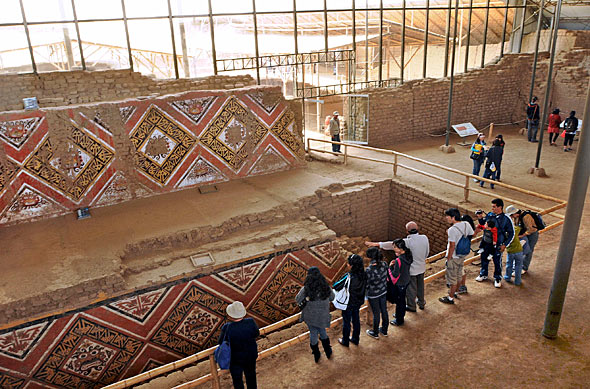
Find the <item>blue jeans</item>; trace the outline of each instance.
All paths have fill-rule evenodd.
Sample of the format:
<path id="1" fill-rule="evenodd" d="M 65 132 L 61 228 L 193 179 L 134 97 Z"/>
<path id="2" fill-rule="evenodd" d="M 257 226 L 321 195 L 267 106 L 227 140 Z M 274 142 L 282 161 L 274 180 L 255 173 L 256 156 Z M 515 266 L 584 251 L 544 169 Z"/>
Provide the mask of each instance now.
<path id="1" fill-rule="evenodd" d="M 515 276 L 514 285 L 521 285 L 521 274 L 523 262 L 523 255 L 522 251 L 517 253 L 508 253 L 507 257 L 506 266 L 506 271 L 504 279 L 511 282 L 512 273 L 514 269 Z"/>
<path id="2" fill-rule="evenodd" d="M 527 131 L 528 141 L 535 141 L 536 139 L 539 124 L 538 120 L 535 120 L 527 119 Z"/>
<path id="3" fill-rule="evenodd" d="M 492 180 L 496 180 L 496 176 L 497 170 L 493 172 L 487 167 L 486 166 L 483 176 L 483 178 L 488 178 Z M 484 181 L 480 182 L 480 186 L 483 187 L 484 185 Z M 494 188 L 494 184 L 489 185 L 492 189 Z"/>
<path id="4" fill-rule="evenodd" d="M 538 241 L 539 234 L 540 233 L 536 232 L 535 233 L 528 235 L 527 236 L 529 246 L 530 250 L 529 253 L 524 256 L 523 263 L 523 269 L 527 271 L 530 265 L 535 247 Z"/>
<path id="5" fill-rule="evenodd" d="M 314 345 L 318 344 L 318 334 L 320 339 L 327 339 L 328 337 L 327 333 L 325 328 L 318 327 L 307 324 L 308 327 L 310 332 L 310 345 Z"/>
<path id="6" fill-rule="evenodd" d="M 378 334 L 379 328 L 380 318 L 382 322 L 381 328 L 382 326 L 383 333 L 387 334 L 389 322 L 387 307 L 386 295 L 375 298 L 369 298 L 368 300 L 372 310 L 373 314 L 373 331 Z"/>
<path id="7" fill-rule="evenodd" d="M 332 151 L 335 152 L 340 152 L 340 148 L 341 146 L 336 144 L 332 144 Z M 340 142 L 340 134 L 335 134 L 337 135 L 332 135 L 331 140 L 336 142 Z"/>
<path id="8" fill-rule="evenodd" d="M 481 168 L 484 159 L 483 158 L 479 160 L 473 160 L 473 167 L 472 174 L 479 176 Z"/>
<path id="9" fill-rule="evenodd" d="M 493 252 L 494 274 L 494 278 L 497 282 L 502 279 L 502 252 L 496 248 Z M 480 275 L 487 277 L 488 273 L 489 260 L 487 255 L 483 256 L 482 254 L 481 261 L 481 266 Z"/>
<path id="10" fill-rule="evenodd" d="M 359 312 L 360 306 L 351 306 L 349 305 L 346 310 L 342 311 L 343 322 L 342 333 L 342 345 L 348 345 L 349 341 L 355 344 L 359 344 L 360 334 L 360 321 Z M 351 320 L 352 322 L 352 337 L 350 337 L 351 327 Z"/>

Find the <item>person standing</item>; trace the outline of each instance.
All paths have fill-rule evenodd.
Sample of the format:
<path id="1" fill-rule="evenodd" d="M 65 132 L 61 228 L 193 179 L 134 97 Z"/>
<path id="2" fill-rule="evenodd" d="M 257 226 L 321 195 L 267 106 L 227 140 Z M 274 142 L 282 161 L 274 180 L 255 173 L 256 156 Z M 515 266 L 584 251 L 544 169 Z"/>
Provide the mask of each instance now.
<path id="1" fill-rule="evenodd" d="M 501 170 L 501 166 L 503 158 L 503 154 L 505 146 L 505 142 L 503 138 L 503 135 L 499 134 L 494 139 L 499 141 L 500 148 L 501 147 L 502 148 L 502 152 L 500 156 L 499 162 L 496 166 L 496 181 L 500 181 Z"/>
<path id="2" fill-rule="evenodd" d="M 389 269 L 391 273 L 389 275 L 393 284 L 393 299 L 396 306 L 395 319 L 391 320 L 390 323 L 395 326 L 402 326 L 404 323 L 406 308 L 406 293 L 407 287 L 410 282 L 410 268 L 413 261 L 412 253 L 403 239 L 397 239 L 393 241 L 393 250 L 396 254 L 396 258 L 390 262 Z"/>
<path id="3" fill-rule="evenodd" d="M 252 318 L 245 318 L 246 312 L 244 305 L 240 301 L 236 301 L 226 307 L 226 312 L 230 322 L 225 324 L 222 328 L 218 343 L 220 344 L 227 338 L 229 342 L 231 349 L 230 367 L 229 368 L 232 379 L 233 385 L 235 389 L 244 389 L 243 374 L 246 379 L 246 384 L 248 389 L 257 389 L 256 374 L 256 361 L 258 354 L 256 339 L 260 334 L 259 329 L 255 322 Z"/>
<path id="4" fill-rule="evenodd" d="M 461 285 L 464 269 L 463 270 L 465 255 L 457 254 L 456 247 L 459 241 L 463 237 L 467 237 L 474 234 L 473 227 L 466 221 L 462 221 L 460 211 L 455 208 L 450 208 L 445 211 L 445 219 L 447 223 L 451 225 L 447 230 L 448 240 L 446 255 L 446 281 L 450 286 L 448 296 L 440 297 L 439 301 L 446 304 L 455 304 L 454 298 L 456 292 Z"/>
<path id="5" fill-rule="evenodd" d="M 523 253 L 523 247 L 519 239 L 515 238 L 506 248 L 507 253 L 506 270 L 504 278 L 507 282 L 511 282 L 513 273 L 515 277 L 514 284 L 517 286 L 521 285 L 521 274 L 524 256 Z M 513 223 L 518 221 L 518 216 L 516 207 L 512 206 L 508 206 L 505 213 L 512 218 Z M 516 237 L 519 233 L 520 229 L 519 225 L 514 227 Z"/>
<path id="6" fill-rule="evenodd" d="M 549 141 L 551 146 L 558 146 L 555 142 L 560 133 L 559 127 L 562 121 L 560 114 L 560 110 L 557 108 L 555 108 L 548 118 L 548 127 Z"/>
<path id="7" fill-rule="evenodd" d="M 486 157 L 485 169 L 484 173 L 483 178 L 488 178 L 492 180 L 496 180 L 496 175 L 498 166 L 500 165 L 502 160 L 503 150 L 498 139 L 495 139 L 492 145 L 488 151 Z M 480 187 L 484 187 L 484 181 L 480 181 Z M 490 184 L 491 189 L 494 189 L 494 184 Z"/>
<path id="8" fill-rule="evenodd" d="M 485 146 L 486 144 L 485 139 L 485 135 L 481 132 L 471 147 L 471 153 L 470 157 L 473 161 L 473 167 L 472 174 L 478 176 L 480 172 L 482 165 L 485 159 Z M 480 181 L 478 179 L 474 178 L 475 183 Z"/>
<path id="9" fill-rule="evenodd" d="M 309 329 L 310 335 L 310 347 L 316 363 L 320 360 L 321 354 L 319 348 L 318 335 L 327 358 L 330 359 L 332 352 L 330 341 L 326 330 L 330 325 L 331 318 L 330 309 L 330 301 L 333 301 L 335 296 L 334 292 L 320 271 L 318 267 L 313 266 L 308 269 L 307 275 L 303 286 L 297 295 L 295 299 L 299 306 L 306 301 L 301 313 L 301 321 L 305 322 Z"/>
<path id="10" fill-rule="evenodd" d="M 365 270 L 367 277 L 367 289 L 366 293 L 369 304 L 373 313 L 373 329 L 367 330 L 367 334 L 372 337 L 378 339 L 380 334 L 387 337 L 388 323 L 387 300 L 386 300 L 388 268 L 386 263 L 383 260 L 383 255 L 378 247 L 371 247 L 367 250 L 366 255 L 370 260 L 370 264 Z M 382 325 L 379 326 L 381 319 Z"/>
<path id="11" fill-rule="evenodd" d="M 497 231 L 497 243 L 492 255 L 494 266 L 494 285 L 497 289 L 501 287 L 502 273 L 502 254 L 507 246 L 510 244 L 515 237 L 513 224 L 510 218 L 503 213 L 504 203 L 502 199 L 497 198 L 492 200 L 492 209 L 490 213 L 488 213 L 485 220 L 494 220 Z M 480 273 L 475 280 L 481 282 L 488 278 L 488 274 L 489 258 L 481 256 L 481 268 Z M 482 229 L 478 225 L 477 230 Z"/>
<path id="12" fill-rule="evenodd" d="M 339 112 L 334 110 L 332 119 L 330 120 L 329 127 L 329 131 L 331 136 L 331 140 L 335 142 L 340 142 L 340 131 Z M 332 151 L 335 152 L 339 153 L 340 151 L 340 145 L 338 144 L 332 144 Z"/>
<path id="13" fill-rule="evenodd" d="M 540 110 L 537 101 L 538 99 L 535 95 L 530 102 L 527 107 L 527 136 L 529 142 L 539 142 L 536 138 L 538 130 L 540 116 L 539 113 Z"/>
<path id="14" fill-rule="evenodd" d="M 346 309 L 342 311 L 343 324 L 342 331 L 342 337 L 337 340 L 342 346 L 349 347 L 349 342 L 358 346 L 360 338 L 360 321 L 359 312 L 360 308 L 364 302 L 367 281 L 362 259 L 358 254 L 353 254 L 348 257 L 349 272 L 339 281 L 334 286 L 334 290 L 341 290 L 345 285 L 345 278 L 350 277 L 349 290 L 349 301 Z M 352 323 L 352 336 L 350 336 L 351 332 L 351 321 Z"/>
<path id="15" fill-rule="evenodd" d="M 518 216 L 518 225 L 520 228 L 519 239 L 526 239 L 529 248 L 528 252 L 524 254 L 522 270 L 523 275 L 527 273 L 531 262 L 535 247 L 538 241 L 539 233 L 534 219 L 530 212 L 524 212 L 521 210 L 517 210 L 516 213 Z M 515 206 L 508 206 L 507 210 L 511 207 Z"/>
<path id="16" fill-rule="evenodd" d="M 565 130 L 564 139 L 564 152 L 571 151 L 572 149 L 573 142 L 578 126 L 578 120 L 575 116 L 576 112 L 571 110 L 569 117 L 565 119 L 564 126 L 564 132 Z"/>

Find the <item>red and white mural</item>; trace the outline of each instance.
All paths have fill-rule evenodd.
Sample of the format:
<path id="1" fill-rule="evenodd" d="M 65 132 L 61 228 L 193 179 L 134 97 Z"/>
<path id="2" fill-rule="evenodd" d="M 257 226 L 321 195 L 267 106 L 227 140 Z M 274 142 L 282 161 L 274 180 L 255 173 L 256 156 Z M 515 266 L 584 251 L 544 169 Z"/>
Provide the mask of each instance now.
<path id="1" fill-rule="evenodd" d="M 199 91 L 157 98 L 61 109 L 9 112 L 0 114 L 0 192 L 0 225 L 65 214 L 86 206 L 104 206 L 140 197 L 284 170 L 302 166 L 304 153 L 301 132 L 294 113 L 279 93 L 272 88 L 259 87 L 230 91 Z M 116 121 L 100 110 L 117 111 Z M 57 115 L 61 121 L 49 121 L 48 115 Z"/>

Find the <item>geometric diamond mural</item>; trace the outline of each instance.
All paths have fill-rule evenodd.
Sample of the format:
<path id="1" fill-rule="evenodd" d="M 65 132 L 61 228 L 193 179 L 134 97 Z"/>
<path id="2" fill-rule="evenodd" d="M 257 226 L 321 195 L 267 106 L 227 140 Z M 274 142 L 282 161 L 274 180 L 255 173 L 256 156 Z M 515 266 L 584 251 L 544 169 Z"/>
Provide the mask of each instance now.
<path id="1" fill-rule="evenodd" d="M 273 146 L 269 144 L 262 154 L 258 158 L 254 163 L 247 174 L 252 175 L 264 174 L 270 172 L 276 172 L 288 169 L 289 163 L 285 159 Z"/>
<path id="2" fill-rule="evenodd" d="M 132 319 L 142 323 L 147 319 L 165 295 L 168 289 L 169 288 L 163 288 L 157 290 L 148 292 L 130 297 L 121 299 L 107 305 L 107 307 L 120 313 Z"/>
<path id="3" fill-rule="evenodd" d="M 44 119 L 41 117 L 33 117 L 29 118 L 0 122 L 0 137 L 15 148 L 19 149 L 22 145 L 37 128 Z"/>
<path id="4" fill-rule="evenodd" d="M 192 166 L 186 172 L 179 182 L 178 187 L 186 187 L 198 185 L 198 184 L 211 183 L 223 181 L 227 181 L 228 179 L 219 169 L 199 156 Z"/>
<path id="5" fill-rule="evenodd" d="M 198 124 L 201 119 L 207 112 L 212 104 L 218 97 L 201 97 L 197 98 L 182 100 L 177 100 L 170 103 L 171 106 L 176 109 L 196 124 Z"/>
<path id="6" fill-rule="evenodd" d="M 49 322 L 42 322 L 37 324 L 17 329 L 0 335 L 0 353 L 19 359 L 24 359 L 32 348 L 34 347 L 38 339 L 43 335 L 49 324 Z"/>
<path id="7" fill-rule="evenodd" d="M 130 139 L 138 153 L 139 158 L 138 167 L 142 173 L 160 185 L 164 185 L 184 160 L 193 147 L 196 141 L 188 131 L 184 129 L 160 109 L 152 105 L 136 125 L 130 135 Z"/>
<path id="8" fill-rule="evenodd" d="M 239 266 L 228 270 L 222 271 L 212 275 L 214 277 L 243 293 L 247 292 L 251 286 L 266 266 L 268 261 L 258 261 L 255 262 Z"/>

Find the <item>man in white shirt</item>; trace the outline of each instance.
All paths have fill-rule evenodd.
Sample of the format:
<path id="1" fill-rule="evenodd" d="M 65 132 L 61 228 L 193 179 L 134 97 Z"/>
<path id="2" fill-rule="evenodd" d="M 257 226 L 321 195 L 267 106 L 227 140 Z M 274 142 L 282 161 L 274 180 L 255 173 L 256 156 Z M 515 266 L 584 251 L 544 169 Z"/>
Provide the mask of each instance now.
<path id="1" fill-rule="evenodd" d="M 447 231 L 448 237 L 448 242 L 446 254 L 446 278 L 447 282 L 450 286 L 448 296 L 440 297 L 439 301 L 446 304 L 455 304 L 454 297 L 457 290 L 461 284 L 463 276 L 463 265 L 466 254 L 460 256 L 456 250 L 458 244 L 462 237 L 467 237 L 474 234 L 473 229 L 469 223 L 465 221 L 461 221 L 461 215 L 458 209 L 451 208 L 445 211 L 446 222 L 452 225 Z"/>
<path id="2" fill-rule="evenodd" d="M 413 261 L 410 267 L 410 284 L 408 285 L 406 297 L 406 310 L 412 312 L 416 312 L 416 296 L 419 308 L 423 310 L 425 305 L 424 292 L 424 275 L 426 267 L 426 259 L 429 253 L 429 241 L 426 236 L 418 233 L 418 226 L 416 222 L 411 221 L 406 224 L 406 230 L 409 235 L 404 240 L 407 247 L 412 251 Z M 379 247 L 384 250 L 393 250 L 393 241 L 385 242 L 364 242 L 368 247 Z"/>

